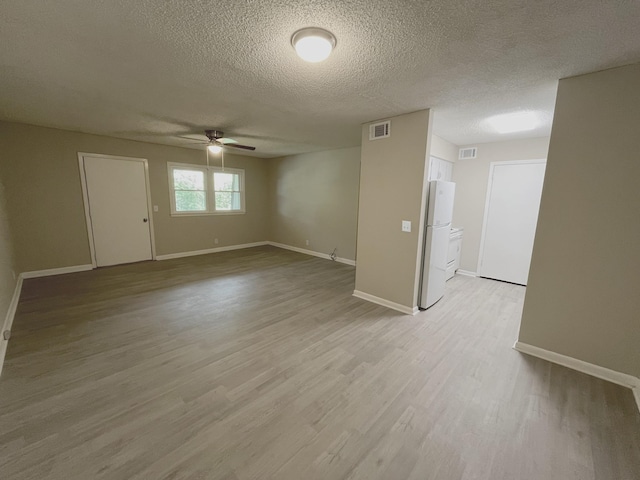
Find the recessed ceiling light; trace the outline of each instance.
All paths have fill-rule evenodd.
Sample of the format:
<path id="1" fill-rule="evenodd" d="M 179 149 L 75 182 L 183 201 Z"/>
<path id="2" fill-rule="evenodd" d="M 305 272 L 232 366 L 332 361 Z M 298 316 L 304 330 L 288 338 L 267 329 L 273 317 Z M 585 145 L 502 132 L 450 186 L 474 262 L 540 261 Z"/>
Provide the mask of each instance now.
<path id="1" fill-rule="evenodd" d="M 490 117 L 486 120 L 489 125 L 499 133 L 503 134 L 517 132 L 533 130 L 535 128 L 539 125 L 539 120 L 538 115 L 534 112 L 525 111 L 521 112 L 497 115 Z"/>
<path id="2" fill-rule="evenodd" d="M 331 53 L 336 44 L 336 39 L 333 34 L 323 29 L 317 28 L 304 28 L 294 33 L 291 39 L 291 42 L 297 53 L 302 59 L 308 62 L 315 63 L 325 60 Z"/>

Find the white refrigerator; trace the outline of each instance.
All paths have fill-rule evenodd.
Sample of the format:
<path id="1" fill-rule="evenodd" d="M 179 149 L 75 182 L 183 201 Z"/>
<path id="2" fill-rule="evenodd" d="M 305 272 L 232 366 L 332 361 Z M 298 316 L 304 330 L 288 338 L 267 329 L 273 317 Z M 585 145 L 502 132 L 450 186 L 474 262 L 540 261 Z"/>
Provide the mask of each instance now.
<path id="1" fill-rule="evenodd" d="M 442 181 L 430 181 L 429 186 L 429 198 L 427 208 L 427 215 L 422 280 L 419 307 L 425 309 L 430 307 L 443 297 L 445 290 L 448 248 L 453 210 L 455 191 L 455 183 Z"/>

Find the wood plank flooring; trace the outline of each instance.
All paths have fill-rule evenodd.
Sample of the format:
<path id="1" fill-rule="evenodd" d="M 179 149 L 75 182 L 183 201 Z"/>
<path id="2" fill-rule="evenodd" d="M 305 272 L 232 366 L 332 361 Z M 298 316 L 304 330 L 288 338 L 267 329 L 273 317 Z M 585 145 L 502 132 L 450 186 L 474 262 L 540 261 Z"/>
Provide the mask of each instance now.
<path id="1" fill-rule="evenodd" d="M 431 309 L 412 318 L 352 297 L 355 268 L 271 247 L 257 248 L 174 260 L 104 268 L 94 271 L 25 281 L 0 386 L 0 477 L 4 479 L 413 479 L 639 480 L 640 476 L 640 417 L 630 390 L 516 352 L 511 348 L 517 333 L 525 288 L 509 284 L 457 276 L 447 283 L 447 296 Z"/>

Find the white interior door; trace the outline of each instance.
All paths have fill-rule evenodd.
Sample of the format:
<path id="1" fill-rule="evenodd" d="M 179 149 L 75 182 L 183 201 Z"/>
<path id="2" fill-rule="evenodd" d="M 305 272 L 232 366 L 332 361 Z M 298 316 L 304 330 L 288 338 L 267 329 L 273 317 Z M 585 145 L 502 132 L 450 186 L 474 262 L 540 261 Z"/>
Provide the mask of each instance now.
<path id="1" fill-rule="evenodd" d="M 95 262 L 97 266 L 103 266 L 135 262 L 152 259 L 152 246 L 145 165 L 144 161 L 99 157 L 84 156 L 83 161 L 87 206 L 89 211 L 90 233 L 92 237 Z"/>
<path id="2" fill-rule="evenodd" d="M 536 227 L 546 164 L 544 160 L 522 162 L 504 162 L 492 164 L 485 215 L 479 271 L 479 276 L 525 285 L 527 282 Z"/>

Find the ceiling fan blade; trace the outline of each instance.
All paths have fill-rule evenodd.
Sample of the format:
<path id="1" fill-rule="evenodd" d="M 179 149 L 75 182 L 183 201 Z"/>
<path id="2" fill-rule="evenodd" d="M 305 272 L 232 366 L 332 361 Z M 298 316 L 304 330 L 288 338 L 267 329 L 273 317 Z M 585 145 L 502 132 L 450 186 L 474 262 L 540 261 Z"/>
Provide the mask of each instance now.
<path id="1" fill-rule="evenodd" d="M 184 134 L 182 135 L 178 135 L 179 138 L 185 140 L 196 141 L 200 141 L 205 142 L 210 140 L 204 135 L 200 134 Z"/>
<path id="2" fill-rule="evenodd" d="M 256 149 L 255 147 L 237 144 L 238 143 L 228 143 L 230 144 L 225 144 L 226 147 L 229 147 L 241 149 L 250 150 L 252 151 Z"/>
<path id="3" fill-rule="evenodd" d="M 221 138 L 217 139 L 217 141 L 223 144 L 234 144 L 238 143 L 237 141 L 230 138 Z"/>

